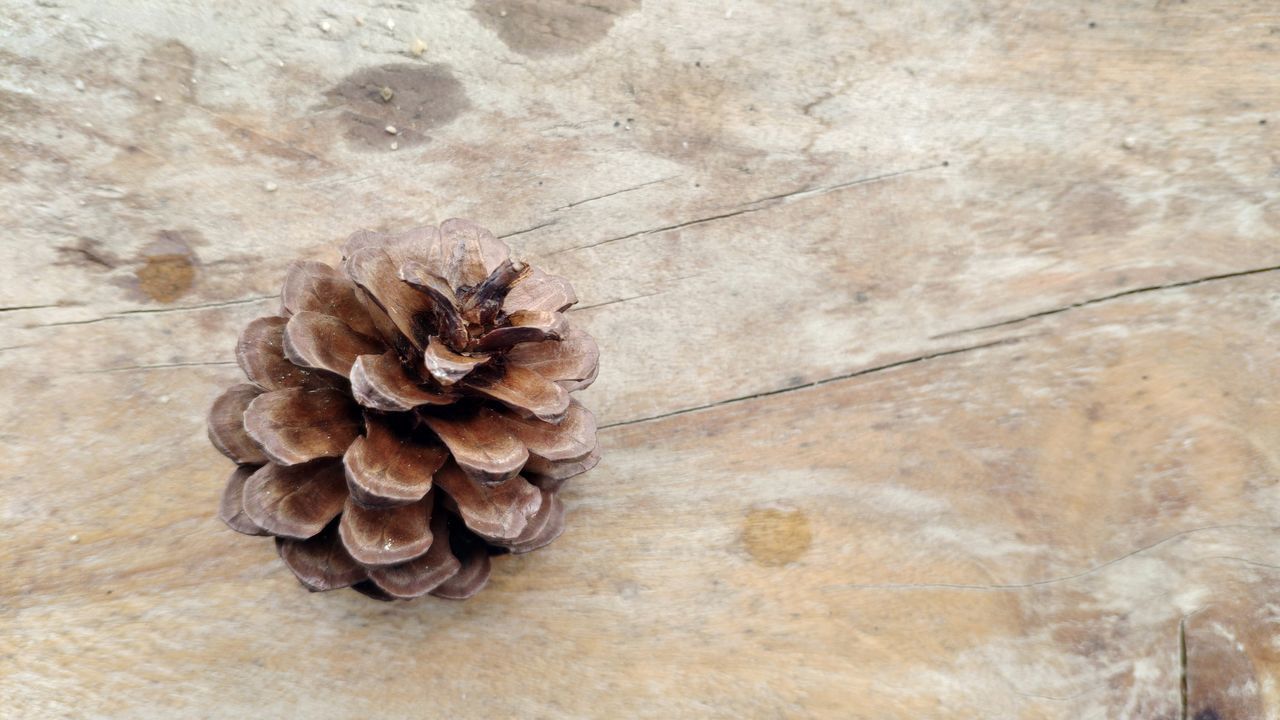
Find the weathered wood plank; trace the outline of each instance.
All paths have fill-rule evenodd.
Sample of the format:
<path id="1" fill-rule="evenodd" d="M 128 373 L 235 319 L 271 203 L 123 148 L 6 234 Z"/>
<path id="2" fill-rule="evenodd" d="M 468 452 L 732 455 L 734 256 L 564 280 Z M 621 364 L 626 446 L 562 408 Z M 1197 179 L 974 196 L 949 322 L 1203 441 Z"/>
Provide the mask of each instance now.
<path id="1" fill-rule="evenodd" d="M 336 238 L 361 225 L 398 226 L 465 212 L 512 233 L 521 251 L 579 279 L 585 306 L 626 298 L 598 322 L 619 376 L 651 375 L 661 391 L 634 384 L 597 402 L 629 419 L 795 384 L 952 346 L 933 337 L 1145 286 L 1278 265 L 1276 200 L 1264 190 L 1274 166 L 1272 128 L 1260 123 L 1278 111 L 1265 3 L 1204 12 L 1131 4 L 1090 17 L 1058 7 L 1013 3 L 830 10 L 822 32 L 803 22 L 761 22 L 765 7 L 736 9 L 730 18 L 697 6 L 621 14 L 612 44 L 581 54 L 520 60 L 546 71 L 547 108 L 512 118 L 528 87 L 528 70 L 502 62 L 521 57 L 479 26 L 461 43 L 442 36 L 418 70 L 372 78 L 404 84 L 405 114 L 441 94 L 456 106 L 421 112 L 422 130 L 395 152 L 366 138 L 361 112 L 394 122 L 398 116 L 348 92 L 349 85 L 398 34 L 381 23 L 398 11 L 333 8 L 330 34 L 302 21 L 303 9 L 249 15 L 247 31 L 271 48 L 288 38 L 295 46 L 236 57 L 224 36 L 184 36 L 209 10 L 115 9 L 74 26 L 81 35 L 145 28 L 97 65 L 80 93 L 63 68 L 84 67 L 84 50 L 67 40 L 11 66 L 16 81 L 41 92 L 14 93 L 14 103 L 66 119 L 105 115 L 109 124 L 62 123 L 62 138 L 22 135 L 11 142 L 21 189 L 51 195 L 59 150 L 74 145 L 88 171 L 44 203 L 15 192 L 16 232 L 33 240 L 9 245 L 11 277 L 46 281 L 4 283 L 13 305 L 87 301 L 93 306 L 55 314 L 55 322 L 100 317 L 104 308 L 150 306 L 158 299 L 198 304 L 269 295 L 292 254 L 325 255 Z M 725 31 L 712 48 L 701 43 L 603 60 L 599 55 L 675 26 L 713 22 Z M 778 34 L 812 46 L 817 58 L 789 63 L 745 60 L 740 48 L 778 45 Z M 475 21 L 461 6 L 417 17 L 406 35 Z M 183 346 L 204 359 L 226 357 L 226 335 Z M 744 354 L 721 335 L 741 331 L 770 352 Z M 666 335 L 618 331 L 658 317 L 667 319 Z M 33 35 L 48 27 L 50 10 L 20 13 Z M 48 333 L 17 332 L 0 346 L 43 343 Z M 553 84 L 589 66 L 593 82 Z M 457 77 L 482 73 L 483 85 Z"/>
<path id="2" fill-rule="evenodd" d="M 0 609 L 0 700 L 18 716 L 313 716 L 1279 718 L 1275 617 L 1279 424 L 1275 280 L 1280 277 L 1279 16 L 1271 2 L 935 2 L 691 3 L 479 1 L 429 4 L 291 1 L 281 4 L 0 2 L 0 374 L 9 403 L 0 410 Z M 600 339 L 605 369 L 585 398 L 604 423 L 605 463 L 568 490 L 569 532 L 544 552 L 499 562 L 492 586 L 471 602 L 386 607 L 352 594 L 306 595 L 268 547 L 226 532 L 213 517 L 226 465 L 203 438 L 206 404 L 237 375 L 230 352 L 240 326 L 273 306 L 284 266 L 296 256 L 333 260 L 337 240 L 358 227 L 397 227 L 468 215 L 507 235 L 518 254 L 574 279 L 584 303 L 574 316 Z"/>
<path id="3" fill-rule="evenodd" d="M 7 428 L 30 467 L 62 467 L 94 482 L 58 483 L 59 506 L 49 506 L 38 477 L 15 483 L 9 504 L 25 509 L 14 534 L 39 552 L 9 557 L 7 606 L 18 616 L 12 691 L 29 707 L 43 710 L 112 698 L 102 711 L 125 714 L 143 707 L 239 714 L 264 701 L 269 712 L 293 708 L 323 716 L 359 711 L 378 697 L 407 712 L 421 702 L 444 714 L 680 715 L 843 714 L 855 703 L 870 715 L 991 715 L 1005 717 L 1177 717 L 1180 693 L 1179 625 L 1188 622 L 1189 686 L 1198 702 L 1252 680 L 1254 707 L 1275 708 L 1266 596 L 1275 590 L 1277 392 L 1274 333 L 1257 333 L 1280 322 L 1267 278 L 1245 278 L 1120 300 L 1047 318 L 1010 343 L 756 400 L 605 431 L 608 461 L 570 491 L 571 531 L 547 552 L 501 563 L 492 587 L 468 604 L 386 608 L 353 596 L 306 596 L 276 563 L 269 546 L 225 533 L 207 511 L 217 493 L 218 467 L 202 438 L 201 408 L 179 402 L 171 415 L 147 413 L 159 395 L 219 386 L 232 372 L 207 368 L 71 379 L 28 390 L 58 417 L 75 415 L 79 396 L 117 409 L 128 425 L 94 412 L 79 422 L 77 438 L 106 438 L 128 450 L 104 467 L 95 445 L 74 446 L 50 424 Z M 1221 645 L 1197 611 L 1242 602 L 1255 616 L 1225 613 L 1254 649 L 1246 676 L 1210 660 Z M 156 458 L 154 436 L 174 437 L 175 452 Z M 191 694 L 165 688 L 192 681 Z"/>

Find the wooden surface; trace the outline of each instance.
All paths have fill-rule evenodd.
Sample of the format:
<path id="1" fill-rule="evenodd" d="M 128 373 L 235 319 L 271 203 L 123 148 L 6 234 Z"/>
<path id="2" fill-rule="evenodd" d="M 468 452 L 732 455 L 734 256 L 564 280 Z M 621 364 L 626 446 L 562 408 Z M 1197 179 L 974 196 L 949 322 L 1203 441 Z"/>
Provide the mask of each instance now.
<path id="1" fill-rule="evenodd" d="M 255 717 L 1280 718 L 1280 7 L 1270 0 L 679 2 L 484 0 L 435 3 L 2 1 L 0 5 L 0 370 L 6 402 L 0 412 L 0 714 L 15 717 Z M 294 257 L 333 260 L 338 240 L 359 227 L 392 229 L 468 216 L 507 236 L 518 255 L 574 279 L 583 302 L 573 316 L 600 340 L 603 372 L 583 398 L 600 416 L 604 462 L 568 488 L 569 530 L 550 549 L 498 562 L 490 587 L 472 601 L 384 605 L 352 593 L 306 594 L 265 543 L 233 534 L 213 517 L 228 464 L 205 440 L 204 412 L 238 373 L 231 351 L 240 326 L 273 307 L 284 267 Z"/>

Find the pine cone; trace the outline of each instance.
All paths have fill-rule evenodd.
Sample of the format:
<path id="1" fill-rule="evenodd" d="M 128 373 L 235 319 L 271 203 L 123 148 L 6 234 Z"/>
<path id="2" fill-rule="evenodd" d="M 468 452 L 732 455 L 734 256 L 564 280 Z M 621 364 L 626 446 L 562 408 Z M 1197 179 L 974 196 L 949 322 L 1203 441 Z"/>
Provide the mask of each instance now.
<path id="1" fill-rule="evenodd" d="M 589 335 L 570 324 L 562 312 L 578 301 L 568 281 L 511 260 L 508 246 L 471 222 L 457 219 L 395 235 L 359 231 L 345 242 L 340 271 L 320 262 L 296 261 L 286 272 L 280 315 L 255 319 L 243 330 L 236 348 L 237 361 L 250 382 L 232 386 L 213 403 L 209 419 L 209 440 L 236 464 L 221 501 L 220 518 L 241 534 L 273 535 L 281 558 L 307 589 L 319 591 L 350 587 L 380 599 L 411 598 L 428 594 L 459 600 L 475 595 L 488 580 L 491 554 L 528 552 L 552 542 L 564 528 L 564 506 L 556 494 L 566 479 L 592 468 L 598 460 L 595 418 L 568 394 L 593 383 L 598 367 L 598 347 Z"/>

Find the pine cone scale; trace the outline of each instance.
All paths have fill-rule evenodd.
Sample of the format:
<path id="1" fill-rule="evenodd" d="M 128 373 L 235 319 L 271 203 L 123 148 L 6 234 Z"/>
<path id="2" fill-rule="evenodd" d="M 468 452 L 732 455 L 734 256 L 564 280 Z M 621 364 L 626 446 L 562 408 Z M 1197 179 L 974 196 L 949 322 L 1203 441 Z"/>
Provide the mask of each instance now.
<path id="1" fill-rule="evenodd" d="M 485 539 L 502 541 L 517 538 L 541 505 L 542 497 L 538 489 L 521 476 L 517 475 L 499 483 L 480 482 L 467 475 L 455 463 L 447 463 L 435 476 L 435 484 L 447 494 L 467 527 Z"/>
<path id="2" fill-rule="evenodd" d="M 544 547 L 558 538 L 565 528 L 565 509 L 563 503 L 554 491 L 542 489 L 543 501 L 536 516 L 530 519 L 524 532 L 514 540 L 504 546 L 515 554 L 522 554 Z"/>
<path id="3" fill-rule="evenodd" d="M 476 541 L 457 544 L 451 537 L 451 551 L 460 562 L 461 566 L 457 572 L 428 592 L 433 596 L 455 600 L 464 600 L 474 596 L 486 585 L 491 571 L 491 563 L 489 553 L 481 542 Z"/>
<path id="4" fill-rule="evenodd" d="M 260 446 L 256 444 L 248 434 L 244 426 L 244 414 L 251 402 L 262 394 L 262 390 L 252 384 L 242 383 L 231 387 L 215 400 L 209 414 L 208 433 L 210 441 L 221 453 L 239 464 L 261 464 L 267 462 L 268 458 Z"/>
<path id="5" fill-rule="evenodd" d="M 277 390 L 301 387 L 313 388 L 332 387 L 339 379 L 327 373 L 321 373 L 291 363 L 285 356 L 283 350 L 283 332 L 288 318 L 267 317 L 253 320 L 241 334 L 236 347 L 236 355 L 238 364 L 249 380 L 264 390 Z"/>
<path id="6" fill-rule="evenodd" d="M 233 472 L 225 487 L 219 510 L 219 518 L 230 527 L 238 532 L 248 535 L 265 535 L 269 533 L 251 520 L 245 511 L 243 501 L 243 493 L 245 482 L 261 467 L 256 465 L 239 465 Z"/>
<path id="7" fill-rule="evenodd" d="M 570 283 L 564 278 L 546 273 L 540 269 L 531 267 L 525 272 L 523 277 L 509 288 L 502 305 L 502 310 L 509 314 L 521 311 L 534 311 L 563 312 L 579 300 Z"/>
<path id="8" fill-rule="evenodd" d="M 438 339 L 433 337 L 428 342 L 423 352 L 424 367 L 433 379 L 445 387 L 451 386 L 463 379 L 475 369 L 489 360 L 489 356 L 481 354 L 470 356 L 455 352 Z"/>
<path id="9" fill-rule="evenodd" d="M 429 491 L 426 496 L 414 503 L 388 508 L 373 509 L 364 507 L 349 496 L 342 512 L 339 527 L 340 538 L 347 551 L 357 562 L 366 567 L 401 564 L 417 558 L 427 552 L 433 540 L 430 524 L 434 502 L 434 495 Z"/>
<path id="10" fill-rule="evenodd" d="M 435 304 L 430 296 L 417 290 L 400 279 L 398 267 L 386 250 L 371 247 L 362 249 L 345 261 L 344 265 L 354 281 L 387 316 L 400 334 L 407 338 L 414 347 L 421 350 L 435 329 L 431 324 Z"/>
<path id="11" fill-rule="evenodd" d="M 314 390 L 292 388 L 264 393 L 250 402 L 244 414 L 245 431 L 273 462 L 283 465 L 292 465 L 323 457 L 341 457 L 360 433 L 359 418 L 354 405 L 342 391 L 331 388 Z"/>
<path id="12" fill-rule="evenodd" d="M 367 571 L 348 554 L 338 537 L 336 523 L 331 523 L 315 536 L 304 540 L 276 537 L 276 544 L 280 557 L 304 586 L 313 591 L 326 591 L 350 587 L 367 579 Z"/>
<path id="13" fill-rule="evenodd" d="M 283 336 L 282 350 L 286 359 L 296 365 L 330 372 L 347 378 L 355 361 L 361 355 L 383 353 L 386 349 L 385 344 L 370 337 L 359 334 L 338 318 L 313 311 L 302 311 L 289 318 Z"/>
<path id="14" fill-rule="evenodd" d="M 501 375 L 486 381 L 467 382 L 467 387 L 480 394 L 498 401 L 515 411 L 519 415 L 536 417 L 549 423 L 557 423 L 563 419 L 569 407 L 570 398 L 568 393 L 563 387 L 533 371 L 518 365 L 509 365 Z"/>
<path id="15" fill-rule="evenodd" d="M 529 552 L 554 540 L 564 529 L 565 506 L 557 494 L 565 479 L 586 471 L 599 460 L 594 416 L 568 394 L 591 383 L 598 372 L 598 347 L 562 313 L 578 299 L 568 281 L 512 260 L 507 246 L 482 227 L 451 219 L 437 228 L 420 228 L 398 234 L 358 232 L 346 240 L 339 269 L 308 260 L 290 264 L 281 293 L 281 315 L 251 321 L 237 341 L 236 358 L 250 383 L 231 387 L 213 402 L 208 421 L 212 445 L 240 465 L 228 480 L 218 511 L 225 524 L 242 533 L 275 535 L 280 556 L 304 586 L 316 591 L 348 587 L 381 600 L 430 595 L 453 599 L 470 598 L 487 583 L 491 554 Z"/>
<path id="16" fill-rule="evenodd" d="M 511 257 L 509 248 L 484 228 L 464 220 L 450 219 L 441 224 L 439 246 L 442 256 L 441 266 L 444 271 L 441 275 L 455 288 L 466 288 L 478 286 L 496 269 Z"/>
<path id="17" fill-rule="evenodd" d="M 555 491 L 560 489 L 565 481 L 573 477 L 589 471 L 597 465 L 601 458 L 600 452 L 597 448 L 581 459 L 555 462 L 545 461 L 532 456 L 524 471 L 531 483 L 545 489 Z"/>
<path id="18" fill-rule="evenodd" d="M 424 443 L 417 437 L 406 437 L 377 418 L 371 416 L 366 419 L 366 434 L 354 441 L 345 454 L 343 460 L 349 490 L 353 498 L 366 507 L 391 507 L 415 502 L 425 496 L 432 486 L 432 477 L 449 456 L 444 447 Z"/>
<path id="19" fill-rule="evenodd" d="M 429 299 L 431 303 L 431 312 L 440 336 L 448 340 L 451 346 L 459 348 L 464 347 L 467 340 L 466 324 L 459 309 L 460 303 L 445 280 L 431 273 L 420 263 L 411 260 L 400 266 L 398 273 L 399 278 Z"/>
<path id="20" fill-rule="evenodd" d="M 423 405 L 449 405 L 457 399 L 447 395 L 423 389 L 419 380 L 411 377 L 404 367 L 397 353 L 393 350 L 381 355 L 363 355 L 358 358 L 352 368 L 351 377 L 353 396 L 359 404 L 372 409 L 387 411 L 408 411 Z"/>
<path id="21" fill-rule="evenodd" d="M 591 368 L 589 373 L 585 378 L 573 380 L 568 379 L 558 380 L 557 383 L 567 391 L 572 392 L 589 387 L 597 379 L 599 370 L 598 365 L 596 365 Z"/>
<path id="22" fill-rule="evenodd" d="M 563 419 L 559 425 L 551 426 L 547 423 L 511 415 L 502 418 L 507 428 L 530 452 L 530 463 L 535 458 L 548 462 L 570 461 L 583 459 L 596 448 L 597 427 L 594 414 L 575 400 L 570 403 Z"/>
<path id="23" fill-rule="evenodd" d="M 480 337 L 476 343 L 475 349 L 483 352 L 488 351 L 505 350 L 522 343 L 535 343 L 547 340 L 560 340 L 568 322 L 561 313 L 536 310 L 521 310 L 509 314 L 509 325 L 497 328 Z"/>
<path id="24" fill-rule="evenodd" d="M 581 381 L 592 377 L 598 368 L 599 352 L 594 340 L 583 331 L 569 324 L 558 343 L 531 343 L 514 347 L 506 355 L 507 362 L 530 369 L 553 381 Z"/>
<path id="25" fill-rule="evenodd" d="M 481 482 L 494 483 L 504 482 L 517 474 L 528 460 L 529 452 L 505 426 L 495 412 L 483 407 L 479 412 L 469 417 L 457 418 L 448 418 L 423 415 L 423 421 L 446 445 L 456 463 L 471 477 Z"/>
<path id="26" fill-rule="evenodd" d="M 436 513 L 431 520 L 432 543 L 425 554 L 408 562 L 392 566 L 368 568 L 368 577 L 379 588 L 392 597 L 406 599 L 419 597 L 429 592 L 459 572 L 463 564 L 451 553 L 448 535 L 448 522 L 444 513 Z"/>
<path id="27" fill-rule="evenodd" d="M 347 497 L 345 479 L 341 464 L 333 460 L 324 459 L 305 464 L 289 466 L 269 464 L 263 466 L 246 480 L 242 495 L 242 502 L 245 513 L 255 525 L 276 536 L 303 539 L 316 535 L 331 521 L 341 513 Z"/>
<path id="28" fill-rule="evenodd" d="M 312 311 L 338 319 L 357 333 L 370 337 L 377 337 L 377 331 L 371 319 L 357 296 L 355 285 L 338 271 L 323 263 L 312 261 L 296 261 L 288 267 L 281 295 L 282 305 L 286 312 L 295 315 L 307 311 Z"/>

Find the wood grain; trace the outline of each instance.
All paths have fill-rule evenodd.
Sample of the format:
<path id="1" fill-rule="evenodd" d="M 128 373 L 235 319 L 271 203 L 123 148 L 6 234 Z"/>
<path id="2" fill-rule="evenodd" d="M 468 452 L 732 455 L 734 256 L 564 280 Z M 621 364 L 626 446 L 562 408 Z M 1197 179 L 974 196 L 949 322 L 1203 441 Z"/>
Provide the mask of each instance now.
<path id="1" fill-rule="evenodd" d="M 1280 13 L 1266 0 L 1082 4 L 1052 1 L 643 3 L 512 2 L 236 4 L 0 1 L 0 378 L 0 488 L 0 703 L 16 717 L 385 717 L 1280 718 L 1280 633 L 1273 600 L 1280 585 L 1280 292 Z M 601 343 L 602 375 L 581 398 L 599 417 L 604 461 L 566 489 L 567 532 L 543 551 L 496 560 L 491 587 L 465 603 L 378 604 L 353 593 L 306 594 L 265 542 L 232 534 L 215 517 L 228 465 L 204 437 L 206 408 L 238 376 L 233 353 L 238 329 L 276 306 L 288 262 L 335 259 L 339 240 L 357 228 L 394 229 L 468 216 L 504 235 L 518 256 L 573 279 L 582 304 L 571 315 Z"/>

